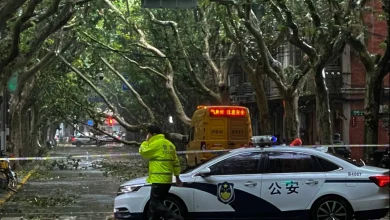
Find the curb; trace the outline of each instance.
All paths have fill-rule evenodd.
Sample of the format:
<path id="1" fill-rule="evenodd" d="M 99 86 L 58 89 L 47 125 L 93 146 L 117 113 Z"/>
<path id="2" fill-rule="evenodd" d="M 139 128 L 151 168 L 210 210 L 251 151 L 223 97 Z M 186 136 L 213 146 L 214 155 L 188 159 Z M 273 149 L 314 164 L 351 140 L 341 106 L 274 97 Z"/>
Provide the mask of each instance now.
<path id="1" fill-rule="evenodd" d="M 17 191 L 18 190 L 25 184 L 32 174 L 36 172 L 36 168 L 35 168 L 29 172 L 20 182 L 17 187 Z M 1 206 L 11 198 L 12 198 L 13 195 L 17 193 L 13 191 L 9 191 L 4 197 L 5 198 L 0 199 L 0 206 Z"/>
<path id="2" fill-rule="evenodd" d="M 26 176 L 24 176 L 22 180 L 21 180 L 17 186 L 16 190 L 18 190 L 27 182 L 31 175 L 35 173 L 38 168 L 37 166 L 30 171 L 28 172 Z M 0 199 L 0 206 L 1 206 L 14 196 L 17 193 L 13 191 L 9 191 L 4 197 Z M 51 153 L 48 153 L 47 156 L 50 156 Z"/>

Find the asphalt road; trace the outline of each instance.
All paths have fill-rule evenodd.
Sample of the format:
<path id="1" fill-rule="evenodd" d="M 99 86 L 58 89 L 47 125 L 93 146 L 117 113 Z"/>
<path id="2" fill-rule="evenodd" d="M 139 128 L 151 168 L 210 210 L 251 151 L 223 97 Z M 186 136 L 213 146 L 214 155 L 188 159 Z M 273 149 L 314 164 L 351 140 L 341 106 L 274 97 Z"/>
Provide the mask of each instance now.
<path id="1" fill-rule="evenodd" d="M 104 172 L 100 170 L 102 159 L 96 158 L 88 158 L 90 159 L 80 161 L 77 165 L 73 160 L 65 161 L 48 161 L 45 166 L 41 166 L 29 179 L 21 188 L 17 194 L 15 195 L 0 208 L 0 216 L 3 220 L 27 218 L 28 219 L 66 219 L 89 220 L 112 219 L 113 203 L 118 187 L 122 183 L 118 179 L 111 176 L 107 176 Z M 123 147 L 110 147 L 106 146 L 102 147 L 89 146 L 80 148 L 72 147 L 61 147 L 54 150 L 50 156 L 67 156 L 69 155 L 127 153 L 138 149 L 131 149 Z M 119 158 L 110 158 L 114 160 L 119 160 Z M 123 160 L 128 158 L 121 158 Z"/>
<path id="2" fill-rule="evenodd" d="M 71 159 L 69 160 L 47 161 L 36 170 L 27 181 L 12 198 L 0 207 L 0 220 L 18 220 L 22 217 L 25 219 L 40 219 L 85 220 L 102 220 L 113 219 L 113 204 L 117 191 L 119 185 L 126 180 L 146 175 L 147 165 L 142 159 L 133 157 L 113 157 L 108 159 L 96 158 L 91 157 L 78 162 Z M 110 154 L 136 152 L 138 149 L 126 147 L 114 147 L 106 146 L 98 147 L 92 146 L 78 147 L 69 146 L 65 147 L 59 147 L 51 152 L 51 156 L 56 156 Z M 0 200 L 5 196 L 0 191 Z M 388 217 L 381 220 L 390 219 Z"/>

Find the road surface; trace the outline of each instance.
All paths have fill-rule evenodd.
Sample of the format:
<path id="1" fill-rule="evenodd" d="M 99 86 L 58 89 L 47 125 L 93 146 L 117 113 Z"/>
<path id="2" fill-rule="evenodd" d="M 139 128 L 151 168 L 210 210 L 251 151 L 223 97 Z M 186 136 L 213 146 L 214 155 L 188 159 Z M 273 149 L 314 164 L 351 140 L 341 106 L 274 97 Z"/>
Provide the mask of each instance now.
<path id="1" fill-rule="evenodd" d="M 0 217 L 5 220 L 25 218 L 40 219 L 66 219 L 89 220 L 112 219 L 113 203 L 118 188 L 121 182 L 119 179 L 108 175 L 100 169 L 102 159 L 96 158 L 88 158 L 90 159 L 80 161 L 77 166 L 73 160 L 65 161 L 48 161 L 45 166 L 39 168 L 21 188 L 17 194 L 15 195 L 0 208 Z M 101 147 L 90 146 L 81 148 L 71 147 L 61 147 L 54 150 L 50 156 L 61 156 L 89 154 L 89 155 L 100 154 L 125 153 L 138 150 L 125 147 Z M 111 160 L 129 160 L 129 158 L 111 158 Z"/>

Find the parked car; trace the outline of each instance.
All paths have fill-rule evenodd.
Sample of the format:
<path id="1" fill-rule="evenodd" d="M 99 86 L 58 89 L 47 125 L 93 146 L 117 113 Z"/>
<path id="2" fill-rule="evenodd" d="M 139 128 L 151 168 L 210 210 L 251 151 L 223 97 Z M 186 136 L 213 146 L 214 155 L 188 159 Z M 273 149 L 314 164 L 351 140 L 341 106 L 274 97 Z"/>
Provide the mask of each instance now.
<path id="1" fill-rule="evenodd" d="M 359 219 L 379 219 L 385 217 L 389 211 L 389 170 L 357 163 L 316 149 L 299 147 L 272 147 L 268 148 L 244 148 L 233 150 L 223 155 L 214 158 L 192 169 L 183 172 L 180 177 L 184 184 L 183 187 L 177 187 L 173 184 L 167 198 L 164 202 L 166 206 L 186 219 L 308 219 L 337 219 L 350 220 L 354 218 Z M 122 184 L 119 188 L 114 204 L 114 214 L 116 219 L 146 219 L 150 216 L 148 206 L 151 185 L 146 182 L 146 177 L 131 180 Z"/>
<path id="2" fill-rule="evenodd" d="M 76 145 L 76 147 L 81 147 L 83 145 L 95 145 L 100 146 L 104 144 L 102 141 L 97 138 L 89 136 L 85 136 L 81 135 L 80 136 L 76 136 L 72 137 L 71 142 L 72 145 Z"/>

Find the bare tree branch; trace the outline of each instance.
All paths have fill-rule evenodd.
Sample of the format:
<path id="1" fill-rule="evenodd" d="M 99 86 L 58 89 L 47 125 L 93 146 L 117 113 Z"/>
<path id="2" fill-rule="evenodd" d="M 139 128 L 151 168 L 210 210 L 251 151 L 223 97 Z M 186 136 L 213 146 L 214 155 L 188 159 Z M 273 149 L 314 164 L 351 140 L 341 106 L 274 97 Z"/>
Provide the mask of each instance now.
<path id="1" fill-rule="evenodd" d="M 24 24 L 22 28 L 20 29 L 23 31 L 33 26 L 34 26 L 33 21 L 35 24 L 39 23 L 44 20 L 53 15 L 58 11 L 59 5 L 61 1 L 62 0 L 53 0 L 53 1 L 49 9 L 44 13 L 39 16 L 32 18 L 33 22 L 27 23 L 29 24 Z"/>
<path id="2" fill-rule="evenodd" d="M 52 51 L 48 51 L 46 55 L 36 64 L 32 67 L 26 71 L 19 74 L 19 82 L 18 84 L 20 88 L 20 91 L 22 91 L 24 86 L 25 86 L 27 81 L 32 77 L 39 71 L 46 67 L 47 66 L 54 60 L 56 53 Z M 61 54 L 68 49 L 72 42 L 72 40 L 71 40 L 66 44 L 64 46 L 59 52 Z"/>
<path id="3" fill-rule="evenodd" d="M 88 84 L 95 92 L 101 96 L 103 100 L 108 107 L 110 109 L 111 109 L 114 114 L 113 113 L 113 118 L 119 122 L 122 126 L 126 128 L 126 130 L 133 131 L 138 131 L 140 130 L 140 126 L 131 125 L 129 124 L 120 117 L 118 117 L 118 113 L 116 107 L 111 104 L 108 100 L 106 96 L 100 92 L 98 88 L 87 78 L 77 69 L 70 64 L 62 55 L 59 55 L 59 57 L 65 65 L 66 65 Z"/>
<path id="4" fill-rule="evenodd" d="M 283 93 L 287 91 L 287 87 L 278 73 L 271 67 L 270 62 L 274 63 L 276 64 L 277 62 L 272 56 L 265 43 L 261 30 L 256 28 L 255 27 L 252 22 L 252 18 L 256 16 L 252 14 L 254 13 L 253 12 L 249 7 L 249 14 L 246 15 L 243 13 L 238 5 L 236 5 L 237 11 L 242 19 L 245 19 L 244 22 L 245 25 L 249 31 L 255 38 L 257 42 L 259 48 L 260 54 L 260 58 L 263 62 L 263 64 L 264 70 L 275 83 L 281 92 Z M 278 65 L 273 65 L 273 66 L 277 66 Z"/>
<path id="5" fill-rule="evenodd" d="M 211 35 L 208 22 L 207 20 L 207 16 L 204 11 L 200 6 L 197 7 L 203 26 L 204 37 L 203 41 L 204 45 L 203 50 L 203 56 L 211 68 L 214 73 L 217 76 L 217 78 L 220 73 L 219 69 L 213 60 L 211 59 L 210 54 L 210 50 L 209 39 Z"/>
<path id="6" fill-rule="evenodd" d="M 6 27 L 6 24 L 7 22 L 11 17 L 27 0 L 2 0 L 4 1 L 0 1 L 0 38 L 3 31 Z"/>
<path id="7" fill-rule="evenodd" d="M 292 14 L 291 10 L 287 7 L 285 3 L 280 0 L 277 0 L 278 3 L 282 10 L 286 15 L 286 21 L 288 26 L 292 31 L 292 37 L 290 38 L 290 42 L 302 50 L 305 54 L 309 55 L 310 59 L 317 59 L 317 53 L 315 49 L 304 41 L 300 39 L 299 32 L 297 25 L 294 23 Z"/>
<path id="8" fill-rule="evenodd" d="M 107 60 L 100 56 L 100 58 L 107 67 L 115 74 L 120 78 L 122 82 L 126 84 L 126 85 L 134 96 L 135 96 L 139 104 L 148 112 L 150 119 L 151 123 L 155 122 L 155 119 L 153 111 L 150 108 L 143 100 L 136 90 L 130 85 L 127 81 L 114 67 L 109 64 Z"/>
<path id="9" fill-rule="evenodd" d="M 0 62 L 0 72 L 5 72 L 0 77 L 0 81 L 5 81 L 11 76 L 13 72 L 13 68 L 16 67 L 20 68 L 21 66 L 25 66 L 32 57 L 39 49 L 48 36 L 55 32 L 63 26 L 69 21 L 73 14 L 73 6 L 74 6 L 72 2 L 68 1 L 64 6 L 62 10 L 55 21 L 48 23 L 42 30 L 37 33 L 37 36 L 32 39 L 29 44 L 29 50 L 24 54 L 20 54 L 17 56 L 12 55 L 12 59 L 9 59 L 8 62 Z"/>
<path id="10" fill-rule="evenodd" d="M 167 80 L 166 76 L 154 69 L 146 66 L 142 66 L 136 61 L 132 59 L 131 59 L 125 55 L 124 54 L 124 53 L 113 48 L 101 42 L 95 38 L 91 36 L 85 32 L 80 32 L 82 33 L 96 43 L 100 45 L 109 50 L 118 54 L 131 63 L 135 64 L 138 68 L 142 70 L 149 71 L 164 79 L 165 80 Z"/>
<path id="11" fill-rule="evenodd" d="M 1 63 L 5 62 L 2 66 L 0 63 L 0 69 L 1 71 L 5 66 L 6 65 L 19 55 L 19 48 L 21 29 L 23 24 L 33 16 L 34 11 L 36 7 L 42 0 L 32 0 L 28 5 L 26 10 L 22 15 L 16 22 L 14 26 L 13 37 L 12 43 L 11 45 L 10 52 L 7 59 Z"/>
<path id="12" fill-rule="evenodd" d="M 189 59 L 188 56 L 178 32 L 177 23 L 172 21 L 163 21 L 156 19 L 152 12 L 149 9 L 148 12 L 151 18 L 151 21 L 156 24 L 163 26 L 167 26 L 171 27 L 180 50 L 183 55 L 185 62 L 187 70 L 189 71 L 192 77 L 193 77 L 200 88 L 202 90 L 209 95 L 215 99 L 220 103 L 222 102 L 221 98 L 222 97 L 207 87 L 200 79 L 195 72 Z M 213 61 L 211 60 L 209 56 L 208 57 L 208 63 L 212 62 L 211 66 L 215 73 L 214 67 L 215 68 L 217 68 Z M 218 68 L 216 74 L 219 75 L 218 72 Z M 207 46 L 208 44 L 208 38 L 207 40 Z"/>
<path id="13" fill-rule="evenodd" d="M 128 145 L 140 145 L 141 143 L 134 141 L 129 141 L 121 139 L 119 139 L 111 134 L 97 127 L 88 125 L 87 123 L 81 121 L 77 122 L 79 123 L 94 129 L 114 139 L 118 142 Z"/>
<path id="14" fill-rule="evenodd" d="M 129 109 L 121 105 L 120 101 L 117 94 L 116 94 L 112 91 L 109 89 L 107 85 L 103 84 L 102 86 L 115 98 L 117 103 L 118 103 L 118 107 L 124 111 L 125 111 L 128 116 L 135 121 L 137 121 L 140 125 L 141 123 L 138 119 L 133 116 L 133 113 L 130 112 Z"/>
<path id="15" fill-rule="evenodd" d="M 164 53 L 155 47 L 151 45 L 147 42 L 146 37 L 144 33 L 136 24 L 132 24 L 124 18 L 123 14 L 108 0 L 104 0 L 109 7 L 115 11 L 126 24 L 135 29 L 139 36 L 139 43 L 136 45 L 154 54 L 158 57 L 163 58 L 165 64 L 167 68 L 165 74 L 166 79 L 165 82 L 165 86 L 174 104 L 176 112 L 181 121 L 187 125 L 191 125 L 191 119 L 187 116 L 185 112 L 182 104 L 175 90 L 173 83 L 174 74 L 174 70 L 171 63 Z"/>
<path id="16" fill-rule="evenodd" d="M 358 51 L 359 56 L 362 62 L 365 67 L 366 71 L 370 72 L 374 70 L 375 66 L 375 65 L 372 59 L 371 60 L 371 55 L 368 51 L 366 45 L 365 47 L 364 43 L 359 40 L 355 37 L 351 35 L 349 37 L 348 35 L 347 41 L 352 47 L 353 48 Z"/>
<path id="17" fill-rule="evenodd" d="M 319 14 L 317 12 L 312 0 L 305 0 L 305 2 L 307 5 L 310 12 L 310 14 L 313 20 L 314 25 L 318 28 L 322 27 L 321 26 L 321 20 Z"/>

